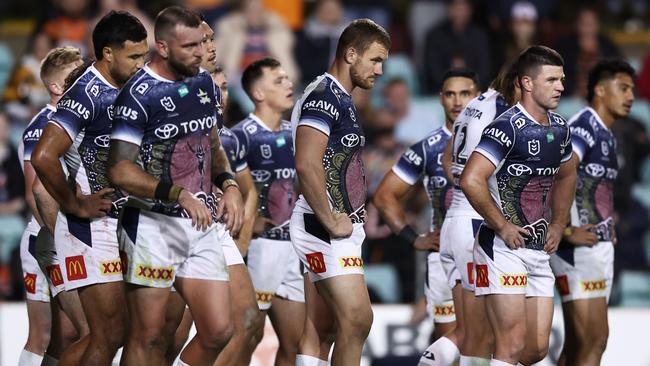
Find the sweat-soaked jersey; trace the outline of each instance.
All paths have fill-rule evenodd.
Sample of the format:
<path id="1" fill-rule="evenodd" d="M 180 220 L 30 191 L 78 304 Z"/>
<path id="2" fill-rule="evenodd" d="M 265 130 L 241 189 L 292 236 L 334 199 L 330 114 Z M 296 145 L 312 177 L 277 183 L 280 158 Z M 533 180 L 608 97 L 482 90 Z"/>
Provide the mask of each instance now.
<path id="1" fill-rule="evenodd" d="M 180 186 L 192 193 L 206 204 L 215 218 L 217 200 L 213 189 L 211 169 L 211 135 L 214 129 L 221 125 L 221 115 L 219 111 L 220 94 L 208 72 L 202 69 L 196 76 L 176 81 L 166 79 L 157 74 L 146 65 L 132 77 L 123 88 L 115 103 L 115 119 L 111 139 L 124 141 L 140 146 L 139 161 L 144 171 L 163 182 Z M 178 203 L 165 200 L 131 197 L 146 205 L 151 211 L 175 217 L 190 217 Z"/>
<path id="2" fill-rule="evenodd" d="M 296 174 L 293 150 L 293 140 L 291 134 L 291 123 L 282 120 L 279 131 L 273 131 L 253 113 L 246 118 L 233 127 L 231 131 L 236 136 L 238 143 L 238 149 L 235 154 L 236 160 L 233 167 L 238 173 L 246 168 L 250 169 L 258 194 L 258 214 L 263 217 L 271 219 L 276 225 L 267 229 L 260 236 L 272 240 L 290 240 L 289 227 L 289 221 L 297 198 L 294 189 Z"/>
<path id="3" fill-rule="evenodd" d="M 424 175 L 423 183 L 432 206 L 432 219 L 430 229 L 432 231 L 441 228 L 446 213 L 451 203 L 452 186 L 448 181 L 446 174 L 442 165 L 442 157 L 447 143 L 451 137 L 451 132 L 444 126 L 435 130 L 422 140 L 409 147 L 393 167 L 392 170 L 397 176 L 409 185 L 414 185 Z"/>
<path id="4" fill-rule="evenodd" d="M 613 186 L 618 174 L 618 164 L 616 152 L 617 146 L 615 138 L 611 131 L 603 122 L 595 111 L 587 106 L 570 119 L 569 124 L 571 133 L 573 150 L 580 160 L 577 176 L 575 203 L 575 208 L 572 213 L 572 221 L 575 226 L 590 224 L 596 225 L 596 232 L 600 241 L 612 241 L 614 229 L 613 214 L 614 210 L 613 195 Z"/>
<path id="5" fill-rule="evenodd" d="M 318 130 L 328 136 L 327 146 L 322 161 L 325 173 L 325 184 L 330 206 L 336 211 L 348 214 L 353 223 L 365 223 L 366 183 L 362 155 L 362 150 L 365 143 L 365 137 L 360 123 L 357 119 L 357 112 L 350 95 L 332 75 L 325 73 L 314 80 L 305 90 L 304 94 L 294 107 L 292 115 L 292 133 L 295 142 L 296 131 L 299 126 L 309 126 Z M 296 209 L 305 213 L 314 213 L 302 195 L 296 203 Z"/>
<path id="6" fill-rule="evenodd" d="M 521 105 L 517 105 L 511 108 L 486 127 L 475 151 L 483 155 L 497 168 L 488 181 L 490 193 L 508 221 L 529 231 L 529 235 L 525 237 L 526 247 L 530 249 L 542 250 L 546 239 L 546 235 L 551 218 L 550 195 L 555 175 L 559 172 L 561 163 L 568 161 L 572 153 L 570 133 L 566 122 L 559 114 L 548 112 L 549 126 L 545 126 L 536 121 Z"/>

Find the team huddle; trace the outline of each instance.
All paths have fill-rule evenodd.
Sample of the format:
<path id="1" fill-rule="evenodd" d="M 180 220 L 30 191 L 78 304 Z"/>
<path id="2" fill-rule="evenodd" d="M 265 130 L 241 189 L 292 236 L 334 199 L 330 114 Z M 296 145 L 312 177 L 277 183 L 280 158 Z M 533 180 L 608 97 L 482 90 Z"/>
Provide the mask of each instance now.
<path id="1" fill-rule="evenodd" d="M 212 29 L 198 13 L 174 5 L 158 13 L 154 28 L 156 47 L 148 63 L 147 31 L 136 17 L 126 12 L 109 12 L 93 29 L 94 62 L 83 62 L 78 48 L 53 48 L 41 63 L 41 78 L 50 93 L 50 102 L 27 125 L 20 148 L 26 180 L 27 200 L 33 216 L 22 238 L 21 251 L 29 320 L 29 336 L 18 365 L 110 365 L 121 347 L 120 365 L 247 365 L 261 337 L 267 314 L 279 339 L 276 365 L 358 365 L 373 318 L 361 257 L 365 220 L 366 186 L 362 154 L 366 139 L 351 94 L 355 88 L 372 89 L 391 48 L 390 35 L 370 19 L 355 20 L 341 33 L 332 67 L 310 84 L 295 104 L 291 80 L 278 61 L 267 57 L 246 67 L 240 84 L 254 105 L 254 111 L 230 129 L 223 126 L 223 112 L 228 102 L 228 82 L 218 62 Z M 435 322 L 434 341 L 421 356 L 420 365 L 529 365 L 546 357 L 553 313 L 554 284 L 561 294 L 567 335 L 560 365 L 598 365 L 607 341 L 607 305 L 613 274 L 614 225 L 612 187 L 617 175 L 616 143 L 610 129 L 615 119 L 629 114 L 634 97 L 633 69 L 621 60 L 603 60 L 590 72 L 587 107 L 568 121 L 556 113 L 564 77 L 562 57 L 549 47 L 532 46 L 504 69 L 482 95 L 476 73 L 467 69 L 450 69 L 444 76 L 440 98 L 445 114 L 445 124 L 408 149 L 381 183 L 372 200 L 393 232 L 419 250 L 429 250 L 425 291 L 428 309 Z M 422 178 L 433 209 L 430 231 L 420 235 L 408 224 L 401 198 Z M 187 341 L 193 323 L 197 334 Z M 291 122 L 282 118 L 291 109 Z"/>

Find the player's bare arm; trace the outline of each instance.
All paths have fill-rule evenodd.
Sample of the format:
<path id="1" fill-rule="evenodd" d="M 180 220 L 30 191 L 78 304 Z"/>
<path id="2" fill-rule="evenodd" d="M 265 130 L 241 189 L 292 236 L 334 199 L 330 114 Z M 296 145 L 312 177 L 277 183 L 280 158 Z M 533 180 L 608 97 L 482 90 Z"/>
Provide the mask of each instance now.
<path id="1" fill-rule="evenodd" d="M 142 197 L 165 199 L 179 203 L 188 213 L 192 220 L 192 225 L 198 229 L 204 231 L 211 225 L 212 217 L 206 205 L 191 193 L 181 187 L 173 185 L 169 187 L 160 186 L 160 181 L 143 171 L 135 162 L 138 157 L 140 146 L 128 142 L 117 140 L 112 140 L 109 152 L 108 169 L 108 175 L 110 180 L 117 186 L 123 189 L 130 194 Z M 168 195 L 164 198 L 160 197 L 165 194 Z"/>
<path id="2" fill-rule="evenodd" d="M 451 182 L 453 182 L 454 178 L 452 170 L 452 165 L 453 143 L 453 138 L 448 141 L 448 142 L 444 150 L 442 160 L 442 165 L 446 175 Z"/>
<path id="3" fill-rule="evenodd" d="M 569 211 L 575 196 L 577 174 L 576 173 L 576 165 L 578 159 L 574 153 L 571 159 L 561 164 L 559 172 L 555 177 L 553 186 L 551 190 L 551 199 L 552 221 L 549 226 L 544 250 L 549 253 L 555 252 L 558 246 L 565 228 L 565 224 L 569 219 Z"/>
<path id="4" fill-rule="evenodd" d="M 105 216 L 107 211 L 111 208 L 112 203 L 110 199 L 103 197 L 107 194 L 113 192 L 113 188 L 105 188 L 93 194 L 83 195 L 78 187 L 74 188 L 69 185 L 59 159 L 67 152 L 73 142 L 64 130 L 53 123 L 49 123 L 43 130 L 43 134 L 32 155 L 32 164 L 42 183 L 49 193 L 59 204 L 62 210 L 83 218 L 96 218 Z"/>
<path id="5" fill-rule="evenodd" d="M 373 202 L 390 228 L 393 233 L 401 236 L 402 231 L 408 226 L 406 219 L 406 215 L 401 202 L 408 192 L 411 186 L 398 177 L 394 172 L 389 171 L 383 179 L 376 191 L 373 198 Z M 418 235 L 413 242 L 414 248 L 420 250 L 439 250 L 439 230 L 423 235 Z"/>
<path id="6" fill-rule="evenodd" d="M 38 209 L 36 203 L 34 196 L 33 189 L 34 181 L 38 179 L 35 171 L 30 161 L 24 161 L 25 192 L 25 199 L 30 210 L 41 227 L 44 225 L 43 219 L 42 219 Z"/>
<path id="7" fill-rule="evenodd" d="M 296 169 L 302 192 L 303 195 L 321 223 L 328 231 L 332 237 L 336 238 L 341 237 L 347 237 L 351 235 L 353 228 L 350 218 L 344 213 L 333 212 L 330 208 L 327 196 L 325 182 L 325 173 L 322 161 L 328 141 L 328 137 L 323 133 L 314 128 L 307 126 L 298 126 L 296 134 L 295 150 L 296 148 L 295 161 Z"/>
<path id="8" fill-rule="evenodd" d="M 496 231 L 510 248 L 514 249 L 525 246 L 524 237 L 528 232 L 524 229 L 507 221 L 503 214 L 494 201 L 489 191 L 488 184 L 488 179 L 494 172 L 496 168 L 488 159 L 479 153 L 474 152 L 471 156 L 460 178 L 460 184 L 461 188 L 474 208 Z"/>
<path id="9" fill-rule="evenodd" d="M 254 226 L 258 218 L 257 211 L 258 200 L 257 191 L 255 187 L 251 173 L 249 168 L 246 168 L 236 174 L 236 179 L 242 193 L 244 202 L 244 220 L 238 236 L 235 241 L 239 250 L 243 256 L 246 256 L 251 239 L 255 231 Z"/>
<path id="10" fill-rule="evenodd" d="M 217 206 L 217 220 L 221 220 L 225 222 L 227 228 L 233 236 L 237 236 L 242 226 L 244 218 L 244 205 L 240 191 L 237 184 L 229 184 L 231 179 L 221 179 L 223 176 L 234 177 L 226 153 L 221 144 L 217 128 L 211 132 L 212 173 L 212 177 L 218 187 L 223 191 L 223 195 Z"/>
<path id="11" fill-rule="evenodd" d="M 42 223 L 50 232 L 53 236 L 55 227 L 57 215 L 59 210 L 59 206 L 58 204 L 47 191 L 38 178 L 36 176 L 32 185 L 32 190 L 35 206 L 39 215 L 43 221 Z"/>

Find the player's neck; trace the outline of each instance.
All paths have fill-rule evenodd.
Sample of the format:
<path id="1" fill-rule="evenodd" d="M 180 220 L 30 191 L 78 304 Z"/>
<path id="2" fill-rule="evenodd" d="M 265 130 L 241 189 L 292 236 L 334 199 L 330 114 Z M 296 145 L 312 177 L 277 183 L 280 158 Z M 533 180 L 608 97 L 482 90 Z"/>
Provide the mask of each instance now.
<path id="1" fill-rule="evenodd" d="M 335 60 L 335 61 L 328 71 L 328 73 L 334 77 L 338 81 L 348 94 L 351 94 L 355 86 L 354 85 L 350 76 L 349 66 L 348 66 L 341 61 Z"/>
<path id="2" fill-rule="evenodd" d="M 155 55 L 147 66 L 151 69 L 157 74 L 165 79 L 176 81 L 181 80 L 185 77 L 184 76 L 175 71 L 166 60 L 157 55 Z"/>
<path id="3" fill-rule="evenodd" d="M 97 61 L 93 65 L 102 76 L 107 81 L 113 86 L 119 89 L 122 85 L 117 82 L 112 76 L 110 72 L 110 66 L 108 62 L 104 59 Z"/>
<path id="4" fill-rule="evenodd" d="M 548 110 L 537 103 L 531 98 L 522 98 L 519 103 L 521 104 L 528 114 L 534 118 L 534 120 L 543 125 L 548 126 L 549 124 L 548 114 Z"/>
<path id="5" fill-rule="evenodd" d="M 57 95 L 50 93 L 50 100 L 48 104 L 53 105 L 51 106 L 56 106 L 61 98 L 62 98 L 62 95 Z"/>
<path id="6" fill-rule="evenodd" d="M 259 104 L 255 106 L 254 115 L 258 117 L 267 127 L 274 131 L 278 131 L 282 120 L 282 112 L 276 111 L 269 107 L 263 104 Z"/>
<path id="7" fill-rule="evenodd" d="M 449 118 L 446 118 L 445 127 L 448 129 L 446 130 L 452 131 L 454 120 Z"/>
<path id="8" fill-rule="evenodd" d="M 590 105 L 592 109 L 596 112 L 604 124 L 609 128 L 612 126 L 616 118 L 615 117 L 606 107 L 603 103 L 602 103 L 595 102 Z"/>

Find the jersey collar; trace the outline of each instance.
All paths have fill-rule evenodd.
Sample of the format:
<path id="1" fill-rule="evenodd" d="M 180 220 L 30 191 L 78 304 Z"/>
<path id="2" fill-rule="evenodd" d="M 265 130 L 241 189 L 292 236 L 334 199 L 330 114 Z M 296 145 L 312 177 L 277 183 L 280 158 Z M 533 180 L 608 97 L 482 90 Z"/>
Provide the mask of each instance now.
<path id="1" fill-rule="evenodd" d="M 586 106 L 584 109 L 589 112 L 591 113 L 591 114 L 606 131 L 607 131 L 611 130 L 607 127 L 598 114 L 594 109 L 589 106 Z"/>
<path id="2" fill-rule="evenodd" d="M 442 130 L 447 136 L 451 136 L 452 134 L 452 132 L 446 127 L 446 123 L 442 125 Z"/>
<path id="3" fill-rule="evenodd" d="M 175 82 L 173 80 L 167 79 L 163 77 L 154 71 L 149 67 L 149 63 L 147 63 L 143 67 L 148 74 L 149 74 L 155 79 L 164 82 L 171 83 Z"/>
<path id="4" fill-rule="evenodd" d="M 273 132 L 274 132 L 272 129 L 257 116 L 253 113 L 249 113 L 248 118 L 256 122 L 262 128 L 268 131 Z"/>
<path id="5" fill-rule="evenodd" d="M 328 78 L 332 80 L 343 92 L 349 96 L 350 94 L 334 76 L 326 72 L 324 75 Z"/>
<path id="6" fill-rule="evenodd" d="M 519 102 L 516 105 L 516 106 L 527 118 L 536 123 L 542 126 L 545 126 L 542 124 L 538 121 L 531 115 L 528 112 Z M 552 125 L 551 121 L 552 121 L 550 112 L 548 111 L 547 110 L 547 114 L 549 121 L 549 126 Z"/>
<path id="7" fill-rule="evenodd" d="M 105 84 L 111 88 L 115 89 L 119 89 L 118 88 L 114 86 L 104 78 L 104 76 L 95 68 L 94 63 L 89 67 L 90 72 L 91 72 Z"/>
<path id="8" fill-rule="evenodd" d="M 46 104 L 45 108 L 51 111 L 56 111 L 56 107 L 55 106 L 48 103 L 49 104 Z"/>

